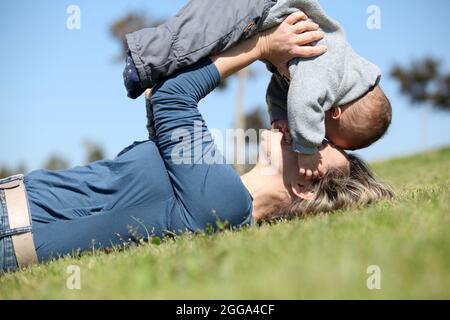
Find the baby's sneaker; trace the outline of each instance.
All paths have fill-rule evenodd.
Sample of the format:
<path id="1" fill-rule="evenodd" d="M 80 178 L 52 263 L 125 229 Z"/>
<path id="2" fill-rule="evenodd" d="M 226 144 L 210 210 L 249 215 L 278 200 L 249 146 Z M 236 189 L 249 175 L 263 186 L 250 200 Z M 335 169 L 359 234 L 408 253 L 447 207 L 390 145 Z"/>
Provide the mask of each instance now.
<path id="1" fill-rule="evenodd" d="M 146 90 L 143 88 L 141 88 L 140 83 L 139 75 L 133 60 L 128 53 L 126 60 L 126 65 L 123 73 L 124 83 L 127 90 L 127 94 L 129 98 L 134 99 L 138 98 Z"/>

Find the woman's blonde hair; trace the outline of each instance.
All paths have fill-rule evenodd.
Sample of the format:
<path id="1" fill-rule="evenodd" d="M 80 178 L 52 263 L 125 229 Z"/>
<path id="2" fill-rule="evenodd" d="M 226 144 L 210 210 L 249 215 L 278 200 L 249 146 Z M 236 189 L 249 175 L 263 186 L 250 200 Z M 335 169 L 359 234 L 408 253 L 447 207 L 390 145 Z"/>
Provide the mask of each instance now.
<path id="1" fill-rule="evenodd" d="M 310 200 L 303 200 L 299 199 L 294 201 L 282 210 L 276 217 L 291 218 L 330 212 L 341 209 L 361 207 L 382 199 L 390 199 L 394 197 L 394 193 L 392 189 L 388 184 L 378 181 L 368 167 L 359 157 L 349 154 L 345 154 L 350 163 L 350 174 L 344 172 L 338 169 L 329 170 L 325 176 L 313 183 L 314 198 Z"/>

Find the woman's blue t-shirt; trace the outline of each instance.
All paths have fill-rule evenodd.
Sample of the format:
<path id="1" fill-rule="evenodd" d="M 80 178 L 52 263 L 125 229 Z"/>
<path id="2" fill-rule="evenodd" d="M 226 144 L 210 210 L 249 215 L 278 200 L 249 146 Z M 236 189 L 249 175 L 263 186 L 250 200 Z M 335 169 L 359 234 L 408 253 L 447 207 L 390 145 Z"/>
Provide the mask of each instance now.
<path id="1" fill-rule="evenodd" d="M 198 102 L 218 86 L 220 79 L 218 71 L 208 58 L 193 66 L 179 71 L 154 88 L 152 98 L 156 135 L 154 140 L 134 144 L 126 149 L 114 160 L 101 161 L 68 170 L 53 172 L 41 170 L 30 173 L 25 179 L 32 219 L 34 240 L 39 260 L 44 260 L 79 251 L 109 247 L 140 238 L 192 231 L 204 230 L 209 225 L 213 228 L 217 228 L 217 222 L 227 222 L 232 226 L 242 226 L 252 222 L 252 198 L 234 170 L 224 162 L 197 108 Z"/>

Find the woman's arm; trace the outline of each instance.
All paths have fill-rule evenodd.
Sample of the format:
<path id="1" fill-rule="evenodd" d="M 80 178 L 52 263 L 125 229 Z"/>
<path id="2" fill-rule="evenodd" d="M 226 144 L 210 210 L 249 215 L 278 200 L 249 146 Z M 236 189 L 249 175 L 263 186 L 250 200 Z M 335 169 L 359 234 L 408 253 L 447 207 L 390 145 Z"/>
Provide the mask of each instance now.
<path id="1" fill-rule="evenodd" d="M 238 45 L 227 51 L 218 55 L 211 57 L 211 59 L 219 72 L 222 81 L 226 79 L 229 76 L 243 69 L 261 58 L 262 54 L 260 48 L 260 37 L 254 37 L 239 43 Z"/>
<path id="2" fill-rule="evenodd" d="M 205 227 L 209 223 L 214 225 L 218 218 L 222 221 L 227 220 L 233 225 L 238 225 L 247 221 L 251 208 L 251 198 L 235 171 L 229 166 L 217 148 L 207 127 L 197 107 L 198 102 L 218 86 L 221 80 L 258 59 L 269 59 L 273 63 L 286 63 L 291 59 L 300 55 L 299 43 L 305 39 L 295 32 L 300 29 L 293 24 L 286 23 L 255 38 L 244 41 L 228 52 L 214 57 L 214 65 L 210 59 L 205 59 L 190 67 L 178 71 L 155 87 L 152 98 L 157 145 L 165 164 L 175 195 L 183 210 L 177 215 L 171 217 L 171 229 L 188 228 L 192 230 Z M 289 33 L 293 38 L 286 46 L 276 45 L 277 41 L 283 42 Z M 311 28 L 316 28 L 311 24 L 303 23 Z M 320 35 L 312 35 L 312 40 Z M 280 49 L 289 51 L 280 53 Z"/>
<path id="3" fill-rule="evenodd" d="M 298 12 L 291 15 L 280 25 L 245 41 L 226 52 L 212 57 L 213 65 L 206 68 L 204 67 L 211 62 L 208 58 L 191 67 L 179 70 L 154 88 L 152 100 L 154 112 L 154 123 L 159 150 L 165 159 L 172 158 L 172 149 L 180 146 L 180 137 L 190 133 L 197 129 L 196 125 L 201 124 L 201 129 L 209 138 L 209 133 L 197 108 L 198 102 L 216 88 L 221 80 L 247 66 L 258 59 L 266 60 L 278 67 L 280 71 L 287 67 L 287 62 L 296 57 L 308 57 L 320 55 L 327 50 L 322 46 L 308 46 L 307 44 L 315 42 L 323 37 L 323 33 L 317 31 L 318 25 L 309 21 L 303 21 L 307 19 L 305 14 Z M 202 68 L 205 72 L 197 72 Z"/>
<path id="4" fill-rule="evenodd" d="M 306 58 L 318 56 L 326 52 L 327 48 L 324 46 L 309 46 L 307 45 L 320 40 L 324 37 L 324 33 L 318 30 L 319 26 L 315 23 L 310 21 L 304 21 L 308 18 L 303 12 L 297 12 L 292 14 L 280 25 L 242 42 L 226 52 L 211 57 L 212 60 L 219 72 L 222 81 L 226 78 L 251 64 L 257 60 L 265 60 L 273 64 L 279 71 L 283 75 L 289 76 L 287 64 L 292 59 L 296 57 L 301 57 Z"/>

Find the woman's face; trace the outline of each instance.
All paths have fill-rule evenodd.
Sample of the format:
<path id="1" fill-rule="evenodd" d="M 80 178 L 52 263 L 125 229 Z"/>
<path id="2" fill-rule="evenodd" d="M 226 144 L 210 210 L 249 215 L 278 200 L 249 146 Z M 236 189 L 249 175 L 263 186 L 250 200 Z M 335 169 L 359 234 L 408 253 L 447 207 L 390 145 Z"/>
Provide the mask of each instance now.
<path id="1" fill-rule="evenodd" d="M 300 176 L 298 162 L 298 153 L 292 151 L 292 146 L 284 143 L 283 134 L 279 132 L 265 130 L 261 135 L 260 157 L 258 164 L 264 168 L 268 175 L 282 175 L 285 187 L 291 192 L 293 187 L 300 186 L 307 186 L 311 182 Z M 349 162 L 343 152 L 339 149 L 327 143 L 323 143 L 319 151 L 323 167 L 327 170 L 331 168 L 337 168 L 349 172 Z"/>

